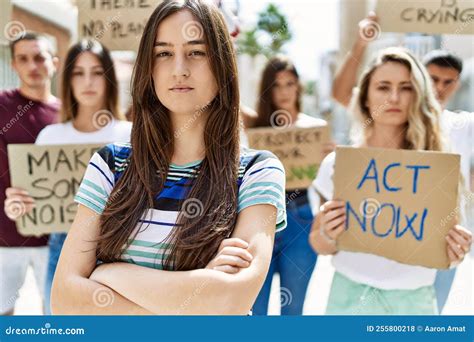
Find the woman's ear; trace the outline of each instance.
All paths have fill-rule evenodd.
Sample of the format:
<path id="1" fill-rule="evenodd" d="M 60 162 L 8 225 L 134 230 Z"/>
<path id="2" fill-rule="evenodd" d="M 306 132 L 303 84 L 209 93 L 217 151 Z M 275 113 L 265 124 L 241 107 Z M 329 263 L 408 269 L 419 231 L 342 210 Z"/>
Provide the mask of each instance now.
<path id="1" fill-rule="evenodd" d="M 55 57 L 52 58 L 52 61 L 55 69 L 55 73 L 59 68 L 59 58 L 55 56 Z"/>

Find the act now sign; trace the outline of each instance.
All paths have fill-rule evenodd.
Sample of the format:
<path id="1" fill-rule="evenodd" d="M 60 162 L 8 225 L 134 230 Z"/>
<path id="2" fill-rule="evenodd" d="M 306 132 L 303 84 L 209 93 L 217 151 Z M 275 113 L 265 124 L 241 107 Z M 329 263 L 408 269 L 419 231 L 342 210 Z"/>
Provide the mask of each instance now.
<path id="1" fill-rule="evenodd" d="M 286 189 L 300 189 L 307 188 L 315 178 L 321 162 L 324 143 L 330 142 L 330 130 L 329 126 L 319 126 L 321 127 L 303 128 L 298 128 L 294 127 L 286 128 L 259 128 L 249 129 L 246 131 L 249 141 L 249 146 L 254 149 L 261 150 L 268 150 L 274 153 L 280 160 L 284 166 L 286 174 Z"/>
<path id="2" fill-rule="evenodd" d="M 346 204 L 346 230 L 337 241 L 338 249 L 375 254 L 403 263 L 441 269 L 449 267 L 445 237 L 454 223 L 453 215 L 458 212 L 458 188 L 460 176 L 460 155 L 428 151 L 394 150 L 388 149 L 337 147 L 334 178 L 335 188 L 334 198 L 344 200 Z"/>

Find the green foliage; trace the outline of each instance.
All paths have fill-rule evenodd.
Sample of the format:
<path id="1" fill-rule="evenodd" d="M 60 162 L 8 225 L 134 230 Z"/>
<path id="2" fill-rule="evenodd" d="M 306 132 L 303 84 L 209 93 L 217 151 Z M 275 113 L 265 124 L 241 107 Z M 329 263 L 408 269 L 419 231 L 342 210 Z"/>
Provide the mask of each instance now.
<path id="1" fill-rule="evenodd" d="M 253 57 L 259 54 L 262 54 L 268 57 L 273 56 L 278 53 L 282 52 L 283 45 L 292 39 L 292 34 L 289 28 L 287 19 L 285 15 L 281 13 L 277 6 L 273 4 L 269 4 L 265 10 L 259 13 L 259 16 L 256 27 L 242 33 L 242 38 L 238 40 L 239 51 L 240 53 L 247 54 Z"/>

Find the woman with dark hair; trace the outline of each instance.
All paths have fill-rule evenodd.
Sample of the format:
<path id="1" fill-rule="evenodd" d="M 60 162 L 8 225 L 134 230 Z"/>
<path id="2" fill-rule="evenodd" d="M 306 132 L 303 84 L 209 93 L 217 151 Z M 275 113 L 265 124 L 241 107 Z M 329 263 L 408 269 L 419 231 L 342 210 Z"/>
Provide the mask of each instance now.
<path id="1" fill-rule="evenodd" d="M 92 40 L 83 40 L 69 48 L 62 73 L 61 94 L 62 105 L 61 110 L 61 123 L 46 126 L 39 134 L 36 140 L 37 145 L 105 143 L 119 141 L 130 142 L 131 123 L 120 121 L 122 117 L 118 107 L 118 86 L 113 63 L 109 51 L 99 42 Z M 54 274 L 66 233 L 52 233 L 49 238 L 49 257 L 45 289 L 45 312 L 50 314 L 50 295 Z M 26 194 L 22 198 L 24 202 L 29 204 L 25 207 L 29 212 L 34 204 L 33 198 Z"/>
<path id="2" fill-rule="evenodd" d="M 317 256 L 308 243 L 308 238 L 313 217 L 306 189 L 294 189 L 286 192 L 286 208 L 288 216 L 288 225 L 284 231 L 276 235 L 271 265 L 266 279 L 253 308 L 253 314 L 266 316 L 267 312 L 271 285 L 274 273 L 279 273 L 280 277 L 281 299 L 281 315 L 302 315 L 304 301 L 308 284 L 316 262 Z M 314 118 L 301 112 L 301 102 L 302 88 L 297 70 L 292 62 L 284 56 L 276 56 L 268 61 L 262 75 L 257 106 L 257 117 L 252 127 L 288 127 L 293 126 L 302 128 L 327 125 L 326 121 Z M 332 144 L 328 144 L 324 148 L 333 150 Z"/>
<path id="3" fill-rule="evenodd" d="M 197 0 L 180 1 L 164 1 L 154 11 L 146 24 L 139 48 L 132 82 L 133 124 L 130 144 L 109 144 L 93 156 L 76 197 L 78 211 L 62 251 L 53 285 L 52 308 L 54 313 L 95 314 L 248 314 L 260 289 L 269 266 L 275 231 L 286 226 L 283 190 L 285 181 L 284 169 L 278 159 L 269 152 L 239 149 L 239 96 L 235 55 L 229 34 L 219 10 L 209 2 Z"/>

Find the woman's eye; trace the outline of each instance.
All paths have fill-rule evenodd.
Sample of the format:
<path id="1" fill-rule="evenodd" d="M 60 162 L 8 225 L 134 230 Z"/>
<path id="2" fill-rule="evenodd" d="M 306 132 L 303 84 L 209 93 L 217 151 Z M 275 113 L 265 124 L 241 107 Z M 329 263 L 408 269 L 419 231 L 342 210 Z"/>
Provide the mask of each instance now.
<path id="1" fill-rule="evenodd" d="M 197 50 L 193 51 L 189 54 L 192 56 L 205 56 L 205 52 Z"/>
<path id="2" fill-rule="evenodd" d="M 402 90 L 407 91 L 411 91 L 414 89 L 411 87 L 402 87 Z"/>
<path id="3" fill-rule="evenodd" d="M 98 71 L 94 72 L 94 75 L 98 75 L 99 76 L 104 75 L 104 72 L 102 71 Z"/>
<path id="4" fill-rule="evenodd" d="M 376 89 L 383 91 L 388 91 L 389 89 L 389 87 L 385 86 L 381 86 Z"/>
<path id="5" fill-rule="evenodd" d="M 155 57 L 159 58 L 166 57 L 172 55 L 168 52 L 160 52 L 156 54 Z"/>
<path id="6" fill-rule="evenodd" d="M 81 76 L 84 74 L 81 72 L 74 72 L 73 71 L 72 76 Z"/>

